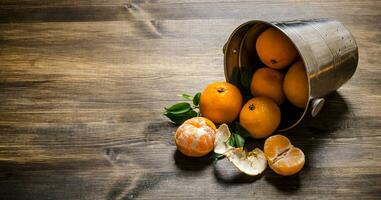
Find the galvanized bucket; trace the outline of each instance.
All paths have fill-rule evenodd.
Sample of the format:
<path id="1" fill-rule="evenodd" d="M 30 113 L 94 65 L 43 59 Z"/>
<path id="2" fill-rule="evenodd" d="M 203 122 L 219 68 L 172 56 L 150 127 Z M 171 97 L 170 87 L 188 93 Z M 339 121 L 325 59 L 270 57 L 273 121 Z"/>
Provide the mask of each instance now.
<path id="1" fill-rule="evenodd" d="M 309 100 L 305 109 L 300 109 L 293 106 L 289 103 L 284 103 L 281 105 L 282 115 L 282 121 L 277 131 L 285 131 L 290 129 L 299 124 L 306 115 L 316 116 L 322 108 L 325 102 L 323 97 L 336 90 L 352 77 L 357 67 L 358 61 L 358 48 L 354 38 L 349 31 L 343 24 L 336 20 L 332 19 L 314 19 L 312 20 L 300 20 L 281 22 L 269 22 L 258 20 L 249 21 L 241 25 L 235 29 L 229 38 L 223 49 L 224 55 L 224 68 L 226 80 L 234 84 L 239 85 L 240 83 L 237 77 L 237 73 L 244 73 L 246 68 L 257 68 L 263 66 L 258 57 L 255 48 L 255 42 L 258 36 L 265 30 L 270 27 L 274 27 L 283 32 L 292 42 L 298 51 L 301 59 L 304 63 L 308 79 L 309 91 Z"/>

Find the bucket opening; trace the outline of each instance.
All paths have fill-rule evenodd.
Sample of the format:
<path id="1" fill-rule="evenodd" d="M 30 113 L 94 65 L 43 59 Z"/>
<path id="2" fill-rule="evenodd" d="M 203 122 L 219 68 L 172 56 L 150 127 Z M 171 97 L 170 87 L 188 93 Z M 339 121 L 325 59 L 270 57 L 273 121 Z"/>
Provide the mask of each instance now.
<path id="1" fill-rule="evenodd" d="M 305 63 L 303 58 L 302 58 L 299 50 L 288 36 L 279 28 L 271 24 L 260 21 L 250 21 L 237 28 L 229 38 L 225 51 L 225 72 L 227 81 L 228 81 L 238 86 L 246 100 L 247 100 L 253 97 L 250 92 L 250 85 L 251 79 L 255 71 L 258 69 L 266 66 L 259 58 L 255 47 L 258 36 L 270 27 L 273 27 L 279 30 L 289 38 L 298 51 L 299 55 L 292 63 L 295 63 L 299 58 Z M 287 99 L 279 106 L 281 110 L 281 122 L 278 128 L 278 131 L 286 131 L 297 125 L 303 118 L 307 112 L 310 99 L 308 100 L 304 109 L 299 108 L 291 104 Z M 285 75 L 290 66 L 278 71 Z M 308 79 L 308 96 L 310 96 L 310 84 Z"/>

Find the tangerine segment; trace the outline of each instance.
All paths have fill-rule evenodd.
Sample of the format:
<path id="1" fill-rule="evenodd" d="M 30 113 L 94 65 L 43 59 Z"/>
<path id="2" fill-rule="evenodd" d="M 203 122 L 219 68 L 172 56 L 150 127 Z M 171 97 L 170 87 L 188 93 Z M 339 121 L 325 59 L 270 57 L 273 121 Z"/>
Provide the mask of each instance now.
<path id="1" fill-rule="evenodd" d="M 285 152 L 292 147 L 291 143 L 288 138 L 281 135 L 275 135 L 270 137 L 265 141 L 264 150 L 266 152 L 266 156 L 268 160 L 268 162 L 272 164 L 278 156 Z"/>
<path id="2" fill-rule="evenodd" d="M 304 64 L 300 59 L 299 61 L 293 64 L 288 71 L 285 76 L 283 84 L 283 90 L 285 95 L 290 102 L 295 106 L 302 109 L 306 107 L 307 106 L 308 98 L 308 80 Z"/>
<path id="3" fill-rule="evenodd" d="M 281 112 L 279 108 L 275 102 L 269 98 L 265 97 L 256 97 L 249 100 L 243 107 L 240 113 L 240 122 L 241 126 L 245 128 L 250 134 L 254 138 L 264 138 L 270 136 L 276 129 L 279 126 L 281 118 Z"/>
<path id="4" fill-rule="evenodd" d="M 260 59 L 263 63 L 271 68 L 276 69 L 283 69 L 289 65 L 295 60 L 298 55 L 298 53 L 295 47 L 289 38 L 283 33 L 279 30 L 273 27 L 271 27 L 264 31 L 257 39 L 256 44 L 256 48 L 258 55 Z"/>
<path id="5" fill-rule="evenodd" d="M 271 169 L 278 174 L 285 176 L 292 175 L 298 173 L 303 167 L 305 163 L 305 156 L 303 152 L 298 148 L 293 146 L 287 137 L 280 135 L 275 135 L 266 139 L 264 146 L 264 152 L 268 161 L 268 163 Z"/>
<path id="6" fill-rule="evenodd" d="M 175 136 L 175 142 L 177 147 L 179 151 L 185 155 L 192 157 L 200 157 L 205 155 L 212 151 L 214 147 L 214 143 L 216 127 L 211 121 L 203 117 L 195 117 L 185 121 L 177 130 Z"/>
<path id="7" fill-rule="evenodd" d="M 242 106 L 242 100 L 243 102 L 242 96 L 238 88 L 232 84 L 225 82 L 217 82 L 208 85 L 201 95 L 200 100 L 200 111 L 203 116 L 209 119 L 213 122 L 219 124 L 225 123 L 229 123 L 235 120 L 239 114 Z"/>
<path id="8" fill-rule="evenodd" d="M 292 175 L 300 171 L 303 167 L 305 163 L 305 157 L 303 152 L 298 148 L 295 147 L 290 149 L 284 157 L 271 165 L 270 164 L 270 168 L 274 170 L 276 173 L 281 175 L 286 176 Z"/>
<path id="9" fill-rule="evenodd" d="M 285 98 L 283 91 L 283 87 L 282 89 L 284 75 L 280 72 L 276 70 L 265 67 L 264 67 L 255 71 L 253 75 L 250 88 L 251 92 L 254 97 L 259 96 L 263 96 L 268 97 L 275 101 L 278 105 L 282 104 Z"/>
<path id="10" fill-rule="evenodd" d="M 210 120 L 204 117 L 201 117 L 205 120 L 206 124 L 207 125 L 213 129 L 216 130 L 217 129 L 214 123 Z"/>
<path id="11" fill-rule="evenodd" d="M 213 129 L 214 130 L 216 130 L 217 129 L 214 123 L 208 119 L 204 117 L 200 117 L 198 118 L 193 120 L 189 120 L 189 124 L 191 124 L 196 127 L 199 128 L 200 128 L 205 125 L 206 125 Z M 203 118 L 204 121 L 202 121 Z M 206 121 L 205 122 L 205 123 L 202 122 Z M 201 119 L 201 123 L 200 122 Z"/>

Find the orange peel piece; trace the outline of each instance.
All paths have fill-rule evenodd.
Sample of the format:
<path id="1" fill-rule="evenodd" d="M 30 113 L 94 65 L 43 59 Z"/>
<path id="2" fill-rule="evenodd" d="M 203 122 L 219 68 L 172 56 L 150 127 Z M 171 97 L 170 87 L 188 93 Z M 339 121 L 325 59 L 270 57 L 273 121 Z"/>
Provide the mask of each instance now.
<path id="1" fill-rule="evenodd" d="M 231 134 L 227 125 L 225 124 L 221 124 L 223 125 L 220 125 L 216 132 L 214 144 L 214 152 L 218 154 L 224 154 L 230 150 L 234 148 L 227 143 L 229 139 L 231 136 Z"/>
<path id="2" fill-rule="evenodd" d="M 225 155 L 239 170 L 248 175 L 255 176 L 260 174 L 266 169 L 267 165 L 267 161 L 263 151 L 257 148 L 249 152 L 247 152 L 241 148 L 235 148 L 230 151 L 228 151 Z"/>
<path id="3" fill-rule="evenodd" d="M 266 157 L 263 151 L 257 148 L 247 153 L 243 148 L 235 148 L 231 146 L 227 143 L 231 135 L 228 127 L 226 124 L 222 124 L 217 130 L 215 139 L 215 143 L 214 153 L 222 154 L 233 164 L 242 172 L 246 174 L 251 176 L 255 176 L 261 174 L 265 170 L 267 166 L 267 162 Z"/>

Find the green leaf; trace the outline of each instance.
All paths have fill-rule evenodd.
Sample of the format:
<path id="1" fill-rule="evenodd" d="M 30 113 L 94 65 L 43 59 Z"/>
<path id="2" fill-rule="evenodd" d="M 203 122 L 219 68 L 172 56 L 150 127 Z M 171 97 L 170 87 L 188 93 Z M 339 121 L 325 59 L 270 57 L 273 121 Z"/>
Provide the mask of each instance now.
<path id="1" fill-rule="evenodd" d="M 193 97 L 191 95 L 185 94 L 179 94 L 181 95 L 177 95 L 183 98 L 188 100 L 193 101 Z"/>
<path id="2" fill-rule="evenodd" d="M 250 89 L 251 80 L 253 73 L 252 67 L 244 67 L 240 69 L 242 70 L 241 71 L 240 76 L 241 74 L 240 81 L 242 86 L 246 89 Z"/>
<path id="3" fill-rule="evenodd" d="M 235 129 L 234 127 L 234 131 L 235 133 L 240 135 L 241 137 L 246 138 L 251 137 L 250 133 L 244 128 L 238 123 L 240 122 L 236 122 L 234 125 Z"/>
<path id="4" fill-rule="evenodd" d="M 216 161 L 223 158 L 225 156 L 223 154 L 213 153 L 211 157 L 212 160 L 215 161 Z"/>
<path id="5" fill-rule="evenodd" d="M 184 110 L 188 110 L 192 107 L 191 106 L 190 104 L 185 102 L 180 102 L 182 103 L 178 103 L 173 105 L 168 108 L 166 108 L 164 109 L 168 112 L 177 112 L 181 111 L 180 112 Z"/>
<path id="6" fill-rule="evenodd" d="M 185 121 L 188 119 L 192 118 L 197 116 L 197 112 L 191 109 L 184 113 L 180 113 L 166 112 L 163 114 L 167 117 L 173 122 L 178 125 L 180 125 Z"/>
<path id="7" fill-rule="evenodd" d="M 234 134 L 235 141 L 236 147 L 243 147 L 245 143 L 245 139 L 240 135 L 238 134 Z"/>
<path id="8" fill-rule="evenodd" d="M 227 143 L 231 146 L 234 147 L 236 147 L 236 144 L 234 135 L 230 137 Z"/>
<path id="9" fill-rule="evenodd" d="M 199 104 L 200 99 L 201 95 L 201 94 L 199 91 L 198 94 L 197 92 L 193 98 L 193 104 L 196 106 L 200 105 Z"/>
<path id="10" fill-rule="evenodd" d="M 187 107 L 189 108 L 185 108 L 181 110 L 175 111 L 167 111 L 167 113 L 171 113 L 176 115 L 185 113 L 192 109 L 191 107 Z"/>

